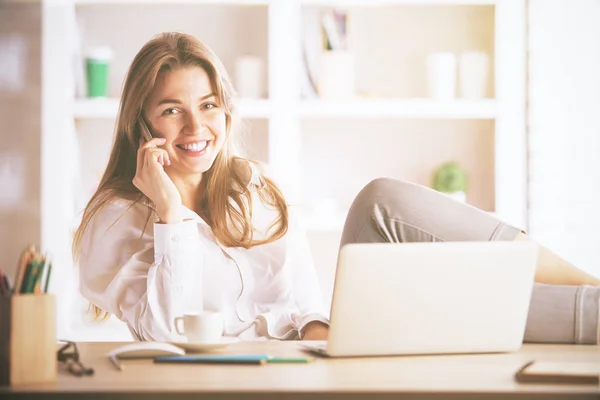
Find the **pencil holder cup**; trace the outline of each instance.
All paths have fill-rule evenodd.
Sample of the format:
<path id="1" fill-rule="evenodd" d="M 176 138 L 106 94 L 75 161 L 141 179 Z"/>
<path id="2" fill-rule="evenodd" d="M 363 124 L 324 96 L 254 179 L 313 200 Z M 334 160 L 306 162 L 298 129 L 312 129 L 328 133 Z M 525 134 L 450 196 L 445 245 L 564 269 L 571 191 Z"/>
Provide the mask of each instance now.
<path id="1" fill-rule="evenodd" d="M 54 295 L 19 294 L 11 296 L 0 296 L 0 385 L 4 386 L 9 385 L 14 386 L 52 382 L 56 380 L 57 370 L 56 318 L 56 301 Z"/>

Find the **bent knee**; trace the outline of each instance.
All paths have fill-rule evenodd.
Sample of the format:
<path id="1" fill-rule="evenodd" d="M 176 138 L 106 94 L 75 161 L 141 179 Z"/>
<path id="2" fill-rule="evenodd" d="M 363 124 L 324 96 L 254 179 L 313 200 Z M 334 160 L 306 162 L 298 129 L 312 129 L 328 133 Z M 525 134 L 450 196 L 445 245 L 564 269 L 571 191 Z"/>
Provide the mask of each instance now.
<path id="1" fill-rule="evenodd" d="M 406 181 L 392 178 L 383 177 L 375 179 L 368 183 L 359 193 L 354 200 L 352 208 L 359 212 L 363 212 L 367 211 L 372 213 L 376 211 L 386 217 L 390 214 L 395 214 L 396 218 L 409 216 L 421 207 L 422 203 L 430 203 L 433 190 L 421 185 Z"/>
<path id="2" fill-rule="evenodd" d="M 366 185 L 362 189 L 357 196 L 357 199 L 378 199 L 387 197 L 392 194 L 397 196 L 399 194 L 410 192 L 415 185 L 409 182 L 393 178 L 385 177 L 381 177 L 372 180 Z"/>

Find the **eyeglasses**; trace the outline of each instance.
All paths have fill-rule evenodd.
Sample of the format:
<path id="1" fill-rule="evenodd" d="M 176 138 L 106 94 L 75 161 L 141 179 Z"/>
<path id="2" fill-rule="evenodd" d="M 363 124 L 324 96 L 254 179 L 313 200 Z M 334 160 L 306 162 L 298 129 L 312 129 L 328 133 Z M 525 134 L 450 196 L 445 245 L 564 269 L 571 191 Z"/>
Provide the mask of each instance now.
<path id="1" fill-rule="evenodd" d="M 89 368 L 85 366 L 80 360 L 79 351 L 77 346 L 75 342 L 69 341 L 62 341 L 66 343 L 58 350 L 57 357 L 58 362 L 65 363 L 69 372 L 74 375 L 79 377 L 86 376 L 90 376 L 94 374 L 93 368 Z"/>

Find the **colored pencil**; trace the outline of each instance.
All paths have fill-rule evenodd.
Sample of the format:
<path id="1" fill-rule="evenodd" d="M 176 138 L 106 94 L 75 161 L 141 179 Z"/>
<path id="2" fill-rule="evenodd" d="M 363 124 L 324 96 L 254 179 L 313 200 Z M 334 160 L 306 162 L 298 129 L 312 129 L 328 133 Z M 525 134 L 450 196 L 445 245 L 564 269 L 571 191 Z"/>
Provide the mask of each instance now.
<path id="1" fill-rule="evenodd" d="M 284 357 L 273 357 L 267 359 L 267 363 L 271 364 L 272 363 L 309 363 L 314 361 L 314 359 L 312 358 L 298 357 L 290 357 L 292 358 Z"/>

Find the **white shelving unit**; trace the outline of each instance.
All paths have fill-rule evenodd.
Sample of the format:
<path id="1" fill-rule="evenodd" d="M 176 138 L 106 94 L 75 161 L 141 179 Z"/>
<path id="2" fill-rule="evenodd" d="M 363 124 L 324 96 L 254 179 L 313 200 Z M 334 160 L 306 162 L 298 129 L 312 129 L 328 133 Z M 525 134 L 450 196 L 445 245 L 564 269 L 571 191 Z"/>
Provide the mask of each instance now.
<path id="1" fill-rule="evenodd" d="M 373 7 L 406 5 L 417 6 L 427 5 L 442 6 L 451 5 L 449 6 L 464 5 L 493 5 L 503 0 L 299 0 L 304 5 L 326 6 L 343 7 L 355 6 L 366 7 Z"/>
<path id="2" fill-rule="evenodd" d="M 73 115 L 74 119 L 80 120 L 98 118 L 109 119 L 113 120 L 117 116 L 120 98 L 95 98 L 93 99 L 76 99 L 74 103 Z M 271 111 L 271 106 L 268 100 L 239 100 L 237 104 L 242 118 L 250 119 L 257 118 L 269 118 Z"/>
<path id="3" fill-rule="evenodd" d="M 444 102 L 425 99 L 398 100 L 392 99 L 369 99 L 367 100 L 341 101 L 329 101 L 323 100 L 303 101 L 298 105 L 299 113 L 302 117 L 309 118 L 398 118 L 431 119 L 495 119 L 495 100 L 470 101 L 460 100 Z"/>
<path id="4" fill-rule="evenodd" d="M 302 5 L 331 6 L 343 7 L 356 6 L 364 7 L 379 6 L 412 5 L 495 5 L 500 0 L 169 0 L 169 4 L 192 4 L 223 5 L 270 5 L 275 3 L 279 3 L 283 4 L 287 3 L 298 2 Z M 96 5 L 119 4 L 147 4 L 156 3 L 156 0 L 74 0 L 75 5 Z"/>
<path id="5" fill-rule="evenodd" d="M 319 195 L 308 189 L 306 182 L 321 178 L 324 184 L 353 180 L 354 176 L 331 175 L 325 159 L 325 168 L 309 175 L 306 154 L 314 154 L 327 139 L 327 131 L 320 136 L 309 130 L 323 121 L 335 129 L 335 121 L 353 120 L 363 126 L 365 120 L 399 125 L 398 134 L 406 135 L 404 121 L 422 121 L 426 130 L 472 123 L 478 137 L 493 133 L 492 172 L 486 179 L 492 181 L 494 213 L 508 222 L 525 228 L 527 220 L 526 205 L 525 70 L 525 0 L 170 0 L 44 0 L 43 5 L 43 129 L 41 150 L 42 164 L 42 247 L 51 250 L 65 277 L 71 267 L 70 244 L 75 186 L 71 172 L 80 167 L 73 164 L 71 152 L 74 139 L 90 133 L 85 130 L 97 123 L 104 132 L 115 117 L 118 109 L 118 93 L 111 94 L 112 98 L 100 100 L 74 98 L 73 79 L 74 73 L 70 50 L 75 30 L 73 15 L 83 13 L 92 17 L 98 9 L 104 19 L 111 15 L 121 18 L 121 8 L 136 14 L 135 20 L 128 20 L 126 42 L 117 22 L 105 20 L 91 25 L 105 29 L 108 44 L 123 45 L 128 42 L 142 43 L 147 40 L 148 24 L 137 30 L 136 24 L 148 23 L 143 13 L 156 11 L 158 6 L 173 14 L 181 7 L 185 9 L 185 17 L 157 19 L 157 30 L 163 30 L 182 19 L 189 19 L 188 26 L 203 28 L 208 42 L 217 41 L 217 54 L 222 55 L 231 74 L 231 59 L 248 51 L 235 37 L 226 36 L 228 29 L 243 29 L 262 40 L 253 51 L 265 51 L 268 99 L 253 100 L 243 99 L 238 103 L 242 117 L 259 123 L 266 131 L 252 139 L 258 140 L 277 179 L 289 185 L 290 201 L 303 204 Z M 404 10 L 420 9 L 418 16 L 424 17 L 429 11 L 458 9 L 467 21 L 481 7 L 493 14 L 492 24 L 481 24 L 493 39 L 491 47 L 494 84 L 494 98 L 476 101 L 461 100 L 438 102 L 418 97 L 372 97 L 343 101 L 307 100 L 301 97 L 302 47 L 302 13 L 308 8 L 350 7 L 358 13 L 386 12 L 388 8 L 398 15 Z M 230 13 L 253 13 L 253 18 L 243 18 L 243 23 L 221 24 L 205 28 L 196 18 L 216 10 L 220 18 Z M 304 222 L 309 230 L 339 232 L 343 223 L 343 210 L 330 218 L 307 218 Z M 386 50 L 400 53 L 418 48 L 420 38 L 392 31 Z M 361 154 L 378 159 L 377 151 L 387 145 L 367 139 L 378 132 L 366 132 Z M 403 153 L 428 152 L 423 149 L 401 147 L 392 163 L 403 163 Z M 96 148 L 80 149 L 84 159 L 95 154 Z M 377 159 L 352 159 L 351 164 L 370 164 Z M 423 43 L 430 48 L 435 40 L 446 43 L 444 35 Z M 433 22 L 418 27 L 433 31 L 439 28 Z M 411 80 L 410 76 L 388 76 L 387 80 Z M 252 25 L 258 16 L 265 19 L 264 26 Z M 464 32 L 464 23 L 456 23 L 455 31 Z M 94 45 L 102 44 L 102 38 L 94 36 Z M 110 130 L 105 136 L 107 144 L 113 136 Z M 365 47 L 376 52 L 377 44 L 370 45 Z M 55 281 L 60 281 L 62 272 L 56 272 Z M 336 153 L 337 147 L 328 148 L 329 154 Z M 348 137 L 357 137 L 355 132 L 348 132 Z M 360 61 L 374 56 L 366 54 Z M 344 133 L 329 131 L 331 135 Z"/>
<path id="6" fill-rule="evenodd" d="M 495 100 L 466 101 L 462 100 L 441 102 L 424 99 L 398 100 L 392 99 L 386 100 L 376 99 L 370 100 L 359 99 L 348 101 L 304 100 L 299 102 L 297 106 L 298 114 L 303 118 L 408 118 L 441 119 L 494 119 L 496 115 Z M 97 118 L 115 119 L 117 115 L 119 103 L 119 98 L 99 98 L 95 99 L 77 99 L 74 104 L 74 118 L 79 120 Z M 268 100 L 240 99 L 237 103 L 242 118 L 252 119 L 271 118 L 274 105 Z"/>
<path id="7" fill-rule="evenodd" d="M 176 5 L 181 4 L 208 5 L 267 5 L 274 0 L 162 0 L 166 1 L 170 4 Z M 153 0 L 76 0 L 72 1 L 77 5 L 106 5 L 117 4 L 115 5 L 124 4 L 155 4 L 161 1 Z"/>

